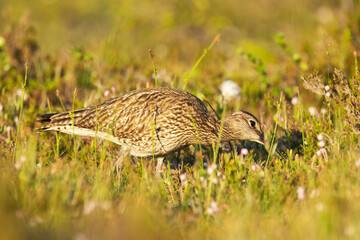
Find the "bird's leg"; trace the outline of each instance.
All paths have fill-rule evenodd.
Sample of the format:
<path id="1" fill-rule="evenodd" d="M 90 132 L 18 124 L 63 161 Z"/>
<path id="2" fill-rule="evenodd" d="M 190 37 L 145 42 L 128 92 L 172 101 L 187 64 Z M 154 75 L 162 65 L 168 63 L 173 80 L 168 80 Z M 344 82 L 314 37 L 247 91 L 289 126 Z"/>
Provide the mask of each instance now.
<path id="1" fill-rule="evenodd" d="M 114 164 L 113 162 L 114 168 L 116 173 L 119 173 L 123 165 L 123 162 L 128 155 L 129 155 L 130 151 L 130 149 L 128 147 L 124 146 L 122 146 L 121 150 L 120 155 L 114 162 Z"/>
<path id="2" fill-rule="evenodd" d="M 156 159 L 157 163 L 156 168 L 156 176 L 158 177 L 162 176 L 159 174 L 161 174 L 161 170 L 164 158 L 165 157 L 157 157 Z"/>

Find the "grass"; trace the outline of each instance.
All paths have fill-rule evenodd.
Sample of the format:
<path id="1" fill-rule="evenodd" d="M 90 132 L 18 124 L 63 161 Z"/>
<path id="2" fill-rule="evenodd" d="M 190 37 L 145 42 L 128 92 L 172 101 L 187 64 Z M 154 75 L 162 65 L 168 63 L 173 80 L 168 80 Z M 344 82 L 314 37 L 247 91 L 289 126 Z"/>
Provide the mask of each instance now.
<path id="1" fill-rule="evenodd" d="M 35 0 L 30 7 L 24 0 L 13 3 L 9 9 L 7 0 L 0 3 L 5 19 L 0 24 L 0 150 L 0 215 L 1 237 L 7 239 L 190 239 L 357 239 L 360 233 L 360 191 L 359 110 L 358 30 L 357 23 L 359 6 L 354 2 L 352 8 L 338 7 L 335 1 L 304 2 L 290 1 L 280 6 L 272 1 L 262 3 L 262 7 L 244 1 L 229 3 L 183 1 L 179 4 L 162 1 L 155 3 L 125 1 L 118 6 L 111 1 L 88 3 L 84 1 L 72 3 L 49 2 L 53 17 Z M 70 135 L 36 132 L 36 116 L 48 112 L 73 111 L 83 106 L 96 105 L 106 99 L 130 90 L 156 86 L 164 87 L 184 88 L 207 102 L 222 118 L 230 112 L 244 109 L 256 115 L 264 125 L 267 152 L 257 143 L 238 141 L 210 146 L 192 146 L 167 158 L 168 164 L 160 179 L 155 174 L 155 162 L 150 159 L 125 158 L 120 172 L 115 171 L 115 161 L 122 152 L 116 144 L 98 139 L 74 137 Z M 231 79 L 242 88 L 241 99 L 224 102 L 218 89 L 225 79 Z M 64 22 L 78 24 L 78 16 L 89 21 L 78 25 L 79 29 L 64 27 Z M 19 17 L 26 5 L 34 13 L 32 17 Z M 222 40 L 211 44 L 207 51 L 201 52 L 219 32 Z M 111 16 L 122 16 L 120 20 L 111 20 Z M 268 10 L 265 18 L 263 8 Z"/>

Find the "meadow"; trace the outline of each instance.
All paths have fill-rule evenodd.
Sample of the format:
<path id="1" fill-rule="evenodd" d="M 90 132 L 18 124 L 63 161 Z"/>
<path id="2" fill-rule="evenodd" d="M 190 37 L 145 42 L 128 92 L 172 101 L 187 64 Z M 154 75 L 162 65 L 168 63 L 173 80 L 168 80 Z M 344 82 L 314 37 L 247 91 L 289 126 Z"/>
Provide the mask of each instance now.
<path id="1" fill-rule="evenodd" d="M 0 32 L 0 239 L 72 239 L 76 240 L 107 239 L 359 239 L 360 233 L 360 74 L 359 70 L 360 28 L 360 7 L 357 0 L 327 1 L 296 0 L 224 1 L 213 0 L 157 1 L 139 0 L 107 1 L 1 0 L 0 5 L 1 15 Z M 119 146 L 108 141 L 56 133 L 38 133 L 36 118 L 41 114 L 75 109 L 96 104 L 127 91 L 155 86 L 185 89 L 208 103 L 220 117 L 241 109 L 251 112 L 264 124 L 265 146 L 245 141 L 238 141 L 210 146 L 191 146 L 169 157 L 161 178 L 156 178 L 154 159 L 127 157 L 120 172 L 116 171 L 114 163 L 122 151 Z M 233 98 L 225 98 L 220 85 L 227 79 L 241 87 L 241 92 Z"/>

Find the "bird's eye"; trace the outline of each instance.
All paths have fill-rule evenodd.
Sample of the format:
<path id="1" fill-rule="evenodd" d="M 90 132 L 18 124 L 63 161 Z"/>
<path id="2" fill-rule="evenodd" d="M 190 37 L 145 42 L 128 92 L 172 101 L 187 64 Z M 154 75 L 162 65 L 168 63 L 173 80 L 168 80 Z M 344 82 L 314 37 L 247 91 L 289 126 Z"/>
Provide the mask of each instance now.
<path id="1" fill-rule="evenodd" d="M 256 125 L 256 122 L 253 120 L 249 120 L 249 124 L 253 129 Z"/>

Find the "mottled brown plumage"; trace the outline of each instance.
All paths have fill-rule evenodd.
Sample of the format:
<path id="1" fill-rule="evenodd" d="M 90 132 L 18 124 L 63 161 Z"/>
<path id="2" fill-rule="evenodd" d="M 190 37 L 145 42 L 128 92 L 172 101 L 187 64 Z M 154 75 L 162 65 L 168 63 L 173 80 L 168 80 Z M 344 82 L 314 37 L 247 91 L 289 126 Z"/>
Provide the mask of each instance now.
<path id="1" fill-rule="evenodd" d="M 40 121 L 49 123 L 39 130 L 46 131 L 52 130 L 72 134 L 104 138 L 121 145 L 133 156 L 144 157 L 150 156 L 163 157 L 186 146 L 193 144 L 198 144 L 200 139 L 201 144 L 211 144 L 217 141 L 220 132 L 221 122 L 216 120 L 208 111 L 204 103 L 195 96 L 185 91 L 167 88 L 152 88 L 132 91 L 106 101 L 99 105 L 75 110 L 72 117 L 72 112 L 67 112 L 42 115 Z M 221 142 L 238 139 L 254 141 L 263 143 L 263 134 L 258 120 L 253 115 L 240 110 L 225 118 L 221 138 Z M 198 139 L 197 130 L 199 135 Z"/>

